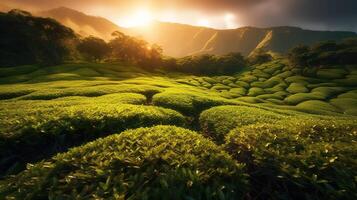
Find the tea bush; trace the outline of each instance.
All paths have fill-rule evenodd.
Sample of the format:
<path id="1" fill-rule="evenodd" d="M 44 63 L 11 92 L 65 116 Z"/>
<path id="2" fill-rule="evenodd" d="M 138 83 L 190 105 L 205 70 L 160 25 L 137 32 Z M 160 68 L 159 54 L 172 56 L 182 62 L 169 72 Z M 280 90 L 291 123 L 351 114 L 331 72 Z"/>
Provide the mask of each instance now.
<path id="1" fill-rule="evenodd" d="M 202 112 L 199 119 L 201 128 L 204 133 L 207 134 L 220 144 L 223 140 L 225 135 L 231 130 L 237 127 L 241 127 L 245 125 L 258 123 L 265 122 L 269 122 L 273 123 L 280 119 L 284 118 L 284 116 L 265 110 L 257 108 L 252 107 L 240 106 L 218 106 Z"/>
<path id="2" fill-rule="evenodd" d="M 262 199 L 357 199 L 357 186 L 356 182 L 357 168 L 357 125 L 356 120 L 321 120 L 304 118 L 297 120 L 282 121 L 276 124 L 260 124 L 252 125 L 236 129 L 230 132 L 226 138 L 226 149 L 240 162 L 246 163 L 252 187 L 251 194 Z"/>
<path id="3" fill-rule="evenodd" d="M 66 153 L 58 155 L 47 161 L 41 162 L 35 165 L 30 165 L 28 169 L 18 175 L 8 178 L 0 183 L 0 196 L 12 199 L 171 199 L 175 200 L 184 199 L 242 199 L 247 190 L 247 179 L 243 169 L 243 165 L 236 162 L 218 146 L 196 133 L 185 129 L 172 126 L 158 126 L 151 128 L 142 128 L 134 130 L 129 130 L 118 135 L 113 135 L 106 138 L 97 140 L 86 145 L 72 149 Z"/>
<path id="4" fill-rule="evenodd" d="M 198 114 L 204 110 L 215 106 L 227 104 L 233 104 L 223 98 L 213 97 L 206 95 L 194 94 L 190 93 L 186 93 L 182 92 L 166 92 L 154 95 L 153 98 L 153 104 L 159 106 L 172 109 L 180 112 L 186 115 L 193 116 Z"/>
<path id="5" fill-rule="evenodd" d="M 81 144 L 88 141 L 130 128 L 134 128 L 165 124 L 183 126 L 185 122 L 185 118 L 176 111 L 150 106 L 146 106 L 106 104 L 91 104 L 87 105 L 79 105 L 53 109 L 49 110 L 44 109 L 35 111 L 26 116 L 20 115 L 20 117 L 12 117 L 8 119 L 9 115 L 5 115 L 5 121 L 0 123 L 7 126 L 1 127 L 0 144 L 0 149 L 1 175 L 11 168 L 29 162 L 35 161 L 58 152 L 63 151 L 70 147 Z"/>

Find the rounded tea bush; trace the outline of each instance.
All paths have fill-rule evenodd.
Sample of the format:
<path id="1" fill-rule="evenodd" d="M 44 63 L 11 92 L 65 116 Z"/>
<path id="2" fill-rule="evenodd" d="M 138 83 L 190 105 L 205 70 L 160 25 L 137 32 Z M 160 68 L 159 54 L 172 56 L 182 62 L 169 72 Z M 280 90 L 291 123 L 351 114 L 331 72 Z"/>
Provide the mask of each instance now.
<path id="1" fill-rule="evenodd" d="M 184 93 L 184 91 L 180 93 L 176 92 L 166 92 L 154 95 L 153 98 L 153 104 L 162 107 L 172 109 L 189 116 L 197 115 L 204 110 L 215 106 L 227 104 L 228 103 L 225 98 L 212 97 L 204 95 L 198 94 Z"/>
<path id="2" fill-rule="evenodd" d="M 45 109 L 31 114 L 10 120 L 8 128 L 1 127 L 0 142 L 0 176 L 15 165 L 22 165 L 27 162 L 33 162 L 58 152 L 64 151 L 73 146 L 118 132 L 131 128 L 135 128 L 159 125 L 172 125 L 183 126 L 185 123 L 185 118 L 179 113 L 172 110 L 150 106 L 145 106 L 122 104 L 86 104 L 54 109 L 50 111 Z"/>
<path id="3" fill-rule="evenodd" d="M 236 129 L 230 132 L 226 138 L 226 149 L 240 162 L 246 163 L 251 185 L 255 185 L 250 193 L 257 196 L 261 199 L 357 199 L 357 187 L 356 183 L 357 169 L 357 120 L 319 120 L 311 118 L 304 119 L 283 121 L 276 124 L 258 124 Z"/>
<path id="4" fill-rule="evenodd" d="M 199 120 L 202 131 L 210 136 L 219 143 L 223 142 L 225 135 L 231 130 L 237 127 L 240 127 L 251 124 L 269 122 L 275 122 L 283 118 L 284 116 L 273 112 L 257 108 L 244 106 L 219 106 L 207 110 L 201 113 Z"/>
<path id="5" fill-rule="evenodd" d="M 69 152 L 58 155 L 49 160 L 30 166 L 23 172 L 1 182 L 0 196 L 5 196 L 11 199 L 138 199 L 174 199 L 242 199 L 246 192 L 247 188 L 246 176 L 243 171 L 243 166 L 235 161 L 225 152 L 211 141 L 196 133 L 185 129 L 172 126 L 157 126 L 150 128 L 143 128 L 126 131 L 118 135 L 113 135 L 70 150 Z"/>

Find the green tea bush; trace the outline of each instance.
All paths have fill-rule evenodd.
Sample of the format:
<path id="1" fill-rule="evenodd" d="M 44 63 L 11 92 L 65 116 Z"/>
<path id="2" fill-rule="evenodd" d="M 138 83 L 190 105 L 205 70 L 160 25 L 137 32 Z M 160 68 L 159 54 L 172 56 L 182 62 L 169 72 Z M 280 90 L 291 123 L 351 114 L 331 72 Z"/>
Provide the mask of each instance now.
<path id="1" fill-rule="evenodd" d="M 279 77 L 284 78 L 284 79 L 289 77 L 292 76 L 293 76 L 293 72 L 289 71 L 286 71 L 281 73 L 275 76 Z"/>
<path id="2" fill-rule="evenodd" d="M 0 143 L 0 152 L 1 172 L 4 173 L 9 169 L 18 163 L 20 165 L 30 161 L 35 161 L 42 158 L 67 149 L 68 148 L 82 143 L 88 141 L 130 128 L 136 128 L 163 124 L 183 126 L 185 122 L 185 118 L 176 111 L 150 106 L 124 105 L 126 104 L 96 104 L 89 104 L 72 106 L 60 108 L 38 110 L 25 116 L 23 114 L 18 117 L 12 117 L 6 114 L 4 118 L 0 115 L 6 121 L 1 123 L 9 126 L 1 128 Z"/>
<path id="3" fill-rule="evenodd" d="M 153 104 L 159 106 L 172 109 L 180 112 L 186 115 L 193 116 L 198 114 L 204 110 L 215 106 L 227 104 L 232 104 L 228 102 L 224 98 L 212 97 L 208 97 L 210 96 L 189 93 L 167 92 L 154 95 L 153 100 Z"/>
<path id="4" fill-rule="evenodd" d="M 263 71 L 258 69 L 254 69 L 252 72 L 253 75 L 257 77 L 266 78 L 270 78 L 271 76 L 271 75 Z"/>
<path id="5" fill-rule="evenodd" d="M 335 106 L 342 110 L 346 114 L 353 115 L 357 115 L 357 98 L 335 98 L 330 100 L 330 103 Z"/>
<path id="6" fill-rule="evenodd" d="M 318 70 L 316 75 L 318 78 L 325 79 L 330 79 L 328 80 L 335 79 L 341 79 L 345 77 L 348 73 L 345 69 L 341 68 L 338 68 L 334 69 L 322 69 Z"/>
<path id="7" fill-rule="evenodd" d="M 214 86 L 210 89 L 220 91 L 224 90 L 228 90 L 232 88 L 225 85 L 221 84 L 218 84 Z"/>
<path id="8" fill-rule="evenodd" d="M 271 88 L 265 88 L 264 90 L 267 92 L 273 93 L 282 91 L 286 91 L 284 90 L 289 86 L 284 82 L 282 82 L 278 84 Z"/>
<path id="9" fill-rule="evenodd" d="M 291 105 L 296 105 L 305 101 L 312 100 L 325 100 L 325 95 L 324 95 L 320 93 L 315 92 L 313 93 L 299 93 L 291 95 L 284 99 L 284 102 Z"/>
<path id="10" fill-rule="evenodd" d="M 339 94 L 340 94 L 348 90 L 347 88 L 339 87 L 318 87 L 314 89 L 310 92 L 320 93 L 324 95 L 325 97 L 326 98 L 330 98 L 338 95 Z"/>
<path id="11" fill-rule="evenodd" d="M 335 79 L 334 82 L 344 86 L 345 87 L 357 87 L 357 75 L 347 75 L 346 78 L 340 79 Z"/>
<path id="12" fill-rule="evenodd" d="M 351 90 L 351 91 L 344 93 L 338 96 L 338 98 L 348 98 L 357 99 L 357 90 Z"/>
<path id="13" fill-rule="evenodd" d="M 254 185 L 250 193 L 253 199 L 257 198 L 264 199 L 356 199 L 357 195 L 356 191 L 357 159 L 356 153 L 357 149 L 357 123 L 353 120 L 321 120 L 310 118 L 305 119 L 282 121 L 276 124 L 260 124 L 252 125 L 236 129 L 230 132 L 226 138 L 226 149 L 240 162 L 246 163 L 251 184 Z"/>
<path id="14" fill-rule="evenodd" d="M 25 96 L 21 97 L 21 99 L 28 100 L 49 100 L 63 97 L 72 96 L 79 96 L 96 97 L 108 94 L 119 93 L 138 93 L 142 94 L 146 96 L 151 95 L 158 93 L 162 91 L 162 89 L 158 87 L 149 85 L 143 85 L 122 84 L 118 85 L 99 85 L 95 86 L 77 87 L 58 89 L 44 89 L 37 91 Z"/>
<path id="15" fill-rule="evenodd" d="M 106 138 L 97 140 L 86 145 L 72 149 L 66 153 L 58 155 L 47 161 L 41 162 L 35 165 L 30 165 L 27 170 L 15 176 L 8 178 L 0 183 L 0 196 L 12 199 L 159 199 L 167 200 L 194 199 L 200 200 L 213 199 L 243 199 L 247 190 L 247 180 L 243 166 L 235 161 L 219 147 L 212 142 L 197 133 L 184 129 L 171 126 L 159 126 L 151 128 L 144 128 L 129 130 L 118 135 L 113 135 Z"/>
<path id="16" fill-rule="evenodd" d="M 236 84 L 246 89 L 248 89 L 250 86 L 250 84 L 243 81 L 236 81 Z"/>
<path id="17" fill-rule="evenodd" d="M 12 88 L 2 88 L 0 91 L 0 100 L 4 100 L 9 99 L 20 97 L 31 93 L 35 91 L 34 90 L 28 89 L 15 89 L 15 90 Z"/>
<path id="18" fill-rule="evenodd" d="M 300 93 L 306 93 L 310 91 L 304 86 L 306 85 L 299 83 L 291 83 L 289 87 L 286 90 L 291 93 L 293 94 Z"/>
<path id="19" fill-rule="evenodd" d="M 245 88 L 234 88 L 230 89 L 231 94 L 232 93 L 235 93 L 241 95 L 246 95 L 247 91 Z"/>
<path id="20" fill-rule="evenodd" d="M 250 88 L 247 95 L 250 96 L 255 96 L 253 97 L 264 94 L 266 93 L 264 89 L 256 87 L 251 87 L 253 88 Z"/>
<path id="21" fill-rule="evenodd" d="M 220 144 L 223 140 L 225 135 L 231 130 L 237 127 L 241 127 L 245 125 L 265 122 L 269 122 L 273 123 L 283 118 L 284 116 L 265 110 L 257 108 L 252 107 L 240 106 L 221 106 L 212 108 L 201 113 L 199 120 L 201 128 L 203 132 L 211 137 Z"/>
<path id="22" fill-rule="evenodd" d="M 292 76 L 287 78 L 284 80 L 288 83 L 295 83 L 293 82 L 298 83 L 304 84 L 313 83 L 321 83 L 321 80 L 319 79 L 313 78 L 302 76 Z"/>
<path id="23" fill-rule="evenodd" d="M 240 81 L 248 83 L 251 83 L 258 80 L 258 78 L 256 76 L 252 75 L 244 75 L 243 77 L 239 78 L 239 82 Z"/>
<path id="24" fill-rule="evenodd" d="M 247 103 L 255 104 L 259 103 L 263 103 L 264 101 L 261 99 L 257 97 L 253 97 L 243 96 L 244 97 L 240 97 L 236 99 L 236 100 Z"/>
<path id="25" fill-rule="evenodd" d="M 299 110 L 307 113 L 320 114 L 329 114 L 340 113 L 341 111 L 341 110 L 327 102 L 322 101 L 318 100 L 307 100 L 309 101 L 305 101 L 297 105 L 296 106 L 297 110 Z"/>

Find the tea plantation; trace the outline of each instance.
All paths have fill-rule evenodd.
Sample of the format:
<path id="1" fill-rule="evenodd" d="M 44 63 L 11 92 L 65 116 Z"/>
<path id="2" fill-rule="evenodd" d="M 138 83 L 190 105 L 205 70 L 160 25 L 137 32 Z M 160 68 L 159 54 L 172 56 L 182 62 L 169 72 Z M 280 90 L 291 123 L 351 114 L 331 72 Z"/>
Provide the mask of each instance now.
<path id="1" fill-rule="evenodd" d="M 152 72 L 123 64 L 93 64 L 89 63 L 69 64 L 51 67 L 27 66 L 12 68 L 0 68 L 0 199 L 185 199 L 189 200 L 226 199 L 357 199 L 357 66 L 343 66 L 307 68 L 291 67 L 285 59 L 276 59 L 272 62 L 251 66 L 240 73 L 229 76 L 196 76 L 157 70 Z"/>

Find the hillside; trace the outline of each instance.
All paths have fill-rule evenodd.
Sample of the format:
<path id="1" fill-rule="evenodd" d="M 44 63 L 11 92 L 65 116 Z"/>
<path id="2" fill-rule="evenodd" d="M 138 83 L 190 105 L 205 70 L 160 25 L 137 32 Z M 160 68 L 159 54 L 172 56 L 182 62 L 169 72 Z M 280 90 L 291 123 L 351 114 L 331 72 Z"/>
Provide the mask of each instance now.
<path id="1" fill-rule="evenodd" d="M 268 51 L 280 53 L 285 53 L 291 48 L 302 43 L 308 45 L 321 41 L 330 40 L 339 40 L 356 36 L 356 33 L 350 32 L 326 31 L 316 31 L 306 30 L 295 27 L 278 27 L 264 28 L 246 27 L 230 30 L 217 30 L 213 29 L 179 24 L 156 22 L 151 29 L 133 29 L 130 33 L 134 35 L 139 35 L 148 41 L 162 45 L 168 55 L 176 56 L 180 57 L 192 54 L 202 54 L 206 53 L 211 54 L 222 55 L 231 52 L 240 52 L 244 55 L 248 55 L 258 48 L 262 48 Z"/>
<path id="2" fill-rule="evenodd" d="M 0 197 L 6 196 L 15 199 L 31 199 L 50 196 L 72 199 L 85 199 L 91 197 L 109 198 L 122 196 L 135 199 L 169 199 L 190 197 L 196 199 L 242 199 L 247 198 L 278 199 L 281 195 L 297 199 L 325 199 L 332 196 L 338 199 L 355 199 L 356 153 L 357 73 L 356 66 L 334 66 L 312 70 L 292 67 L 283 58 L 261 65 L 252 66 L 244 72 L 227 76 L 196 76 L 166 72 L 150 72 L 131 66 L 120 64 L 69 64 L 49 67 L 29 66 L 0 69 L 0 147 L 1 175 L 20 173 L 0 181 Z M 314 191 L 305 194 L 305 190 Z"/>
<path id="3" fill-rule="evenodd" d="M 78 33 L 83 36 L 87 36 L 91 35 L 102 38 L 108 41 L 111 37 L 111 34 L 115 31 L 120 31 L 125 32 L 124 28 L 118 26 L 105 18 L 87 15 L 81 12 L 69 8 L 63 7 L 58 8 L 46 11 L 38 12 L 37 15 L 53 18 L 57 20 L 66 26 L 70 27 Z"/>

